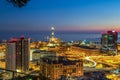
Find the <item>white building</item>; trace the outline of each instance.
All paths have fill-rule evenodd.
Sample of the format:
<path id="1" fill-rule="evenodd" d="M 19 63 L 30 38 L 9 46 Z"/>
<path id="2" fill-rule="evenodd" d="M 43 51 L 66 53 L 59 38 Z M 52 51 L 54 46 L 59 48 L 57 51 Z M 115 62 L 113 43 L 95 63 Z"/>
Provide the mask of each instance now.
<path id="1" fill-rule="evenodd" d="M 15 45 L 17 44 L 13 43 L 8 43 L 6 47 L 7 51 L 6 49 L 6 69 L 16 71 L 16 66 L 15 68 L 16 59 L 15 61 L 16 56 L 15 52 L 16 54 L 16 49 L 15 51 L 16 47 Z"/>
<path id="2" fill-rule="evenodd" d="M 30 58 L 29 60 L 30 54 L 30 39 L 28 38 L 21 37 L 19 38 L 14 38 L 9 41 L 6 46 L 6 69 L 20 72 L 24 72 L 29 70 L 29 64 Z"/>

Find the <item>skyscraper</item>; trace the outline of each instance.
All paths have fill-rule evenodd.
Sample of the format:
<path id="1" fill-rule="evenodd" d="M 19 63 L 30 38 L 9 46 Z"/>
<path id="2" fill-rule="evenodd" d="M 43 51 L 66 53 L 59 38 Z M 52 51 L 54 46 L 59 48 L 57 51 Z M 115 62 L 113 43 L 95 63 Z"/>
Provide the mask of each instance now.
<path id="1" fill-rule="evenodd" d="M 117 47 L 118 33 L 116 31 L 112 30 L 113 31 L 107 31 L 107 33 L 103 34 L 102 33 L 101 44 L 101 49 L 109 51 L 112 50 L 117 51 Z"/>
<path id="2" fill-rule="evenodd" d="M 12 70 L 15 71 L 23 72 L 28 70 L 29 68 L 29 58 L 30 54 L 29 56 L 30 49 L 29 44 L 30 46 L 30 39 L 28 38 L 21 37 L 19 38 L 15 38 L 9 39 L 11 40 L 7 43 L 6 50 L 6 69 Z"/>

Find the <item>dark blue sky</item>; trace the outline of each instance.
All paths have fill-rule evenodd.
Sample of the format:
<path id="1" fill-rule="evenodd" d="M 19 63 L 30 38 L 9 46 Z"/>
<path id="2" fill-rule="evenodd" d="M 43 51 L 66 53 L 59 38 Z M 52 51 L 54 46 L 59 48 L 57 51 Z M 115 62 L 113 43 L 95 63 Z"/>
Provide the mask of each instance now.
<path id="1" fill-rule="evenodd" d="M 50 28 L 50 27 L 54 26 L 56 30 L 65 30 L 72 31 L 70 30 L 78 31 L 91 30 L 89 31 L 113 29 L 120 30 L 120 0 L 30 0 L 28 4 L 25 6 L 21 8 L 17 8 L 8 3 L 4 0 L 0 0 L 0 30 L 29 30 L 27 31 L 35 30 L 33 31 L 42 30 L 49 30 Z"/>

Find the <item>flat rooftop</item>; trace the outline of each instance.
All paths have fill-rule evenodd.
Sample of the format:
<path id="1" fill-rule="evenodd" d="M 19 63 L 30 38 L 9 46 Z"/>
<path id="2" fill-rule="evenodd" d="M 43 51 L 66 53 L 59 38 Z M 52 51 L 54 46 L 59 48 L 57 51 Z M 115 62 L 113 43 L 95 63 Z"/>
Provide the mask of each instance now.
<path id="1" fill-rule="evenodd" d="M 68 57 L 58 56 L 59 57 L 53 56 L 50 56 L 46 57 L 40 59 L 44 62 L 45 62 L 49 64 L 57 64 L 70 65 L 75 65 L 77 61 L 78 62 L 82 62 L 82 60 L 77 59 L 69 60 Z M 70 58 L 71 58 L 71 57 L 70 56 Z M 75 58 L 75 57 L 74 56 L 74 58 Z"/>

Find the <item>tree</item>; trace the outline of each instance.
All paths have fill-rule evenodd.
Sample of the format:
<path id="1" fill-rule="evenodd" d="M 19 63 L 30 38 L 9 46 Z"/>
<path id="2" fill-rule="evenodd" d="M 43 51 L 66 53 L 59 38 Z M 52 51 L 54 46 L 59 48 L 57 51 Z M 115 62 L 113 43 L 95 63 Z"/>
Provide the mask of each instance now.
<path id="1" fill-rule="evenodd" d="M 11 3 L 15 6 L 18 7 L 22 7 L 26 5 L 30 0 L 6 0 Z"/>

